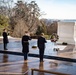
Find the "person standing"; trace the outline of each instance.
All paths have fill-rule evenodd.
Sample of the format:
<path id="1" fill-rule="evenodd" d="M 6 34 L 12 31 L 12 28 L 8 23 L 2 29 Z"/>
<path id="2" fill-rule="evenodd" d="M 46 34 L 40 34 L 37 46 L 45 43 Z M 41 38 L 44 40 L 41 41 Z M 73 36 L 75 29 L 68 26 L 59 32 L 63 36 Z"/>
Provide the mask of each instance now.
<path id="1" fill-rule="evenodd" d="M 44 33 L 41 33 L 41 34 L 37 41 L 38 49 L 39 47 L 39 52 L 40 62 L 44 61 L 43 60 L 44 53 L 46 40 L 44 37 Z"/>
<path id="2" fill-rule="evenodd" d="M 4 50 L 7 50 L 7 44 L 9 41 L 8 42 L 8 37 L 7 30 L 5 28 L 3 31 L 3 40 L 4 46 Z"/>
<path id="3" fill-rule="evenodd" d="M 25 34 L 22 38 L 22 51 L 24 55 L 24 60 L 27 60 L 27 58 L 29 50 L 29 40 L 31 40 L 30 35 L 29 37 L 28 31 L 25 31 Z"/>

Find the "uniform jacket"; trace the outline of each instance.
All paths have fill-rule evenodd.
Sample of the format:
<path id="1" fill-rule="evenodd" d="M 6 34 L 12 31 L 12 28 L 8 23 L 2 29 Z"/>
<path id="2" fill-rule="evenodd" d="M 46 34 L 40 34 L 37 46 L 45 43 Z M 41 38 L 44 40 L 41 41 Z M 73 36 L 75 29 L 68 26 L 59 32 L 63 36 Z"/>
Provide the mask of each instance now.
<path id="1" fill-rule="evenodd" d="M 8 36 L 6 32 L 3 32 L 3 41 L 4 43 L 8 43 L 9 41 L 8 40 Z"/>

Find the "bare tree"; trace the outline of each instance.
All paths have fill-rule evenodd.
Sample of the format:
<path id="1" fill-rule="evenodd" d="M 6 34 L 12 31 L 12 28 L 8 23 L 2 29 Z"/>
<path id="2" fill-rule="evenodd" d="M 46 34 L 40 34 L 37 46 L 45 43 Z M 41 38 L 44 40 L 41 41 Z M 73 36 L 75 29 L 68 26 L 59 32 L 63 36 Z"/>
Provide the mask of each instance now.
<path id="1" fill-rule="evenodd" d="M 5 16 L 10 17 L 12 14 L 12 10 L 13 0 L 0 0 L 0 14 L 5 15 Z"/>
<path id="2" fill-rule="evenodd" d="M 38 19 L 40 14 L 39 11 L 40 11 L 38 5 L 34 2 L 36 1 L 32 1 L 32 2 L 28 4 L 27 2 L 23 3 L 22 1 L 18 1 L 16 4 L 16 5 L 13 9 L 13 13 L 14 13 L 12 17 L 11 18 L 10 24 L 13 25 L 11 27 L 13 28 L 14 36 L 16 34 L 20 36 L 22 36 L 25 30 L 29 30 L 31 32 L 35 32 L 37 28 L 37 25 L 39 25 L 39 19 Z M 14 23 L 12 23 L 13 20 Z"/>

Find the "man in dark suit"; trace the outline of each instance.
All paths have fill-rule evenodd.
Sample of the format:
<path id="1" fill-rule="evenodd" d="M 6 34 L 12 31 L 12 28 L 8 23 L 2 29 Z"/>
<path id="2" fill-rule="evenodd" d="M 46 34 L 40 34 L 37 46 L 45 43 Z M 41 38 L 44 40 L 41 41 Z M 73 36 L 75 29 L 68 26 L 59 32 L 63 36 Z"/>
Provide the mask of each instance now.
<path id="1" fill-rule="evenodd" d="M 29 51 L 29 40 L 31 40 L 28 34 L 28 31 L 25 31 L 25 34 L 22 38 L 22 47 L 23 47 L 22 51 L 24 55 L 24 60 L 27 60 L 27 56 Z"/>
<path id="2" fill-rule="evenodd" d="M 4 50 L 7 50 L 7 44 L 9 41 L 8 42 L 8 37 L 7 30 L 5 28 L 3 31 L 3 40 L 4 46 Z"/>
<path id="3" fill-rule="evenodd" d="M 44 61 L 43 60 L 44 53 L 46 40 L 43 36 L 45 34 L 41 33 L 40 37 L 38 39 L 37 43 L 39 50 L 40 62 Z"/>

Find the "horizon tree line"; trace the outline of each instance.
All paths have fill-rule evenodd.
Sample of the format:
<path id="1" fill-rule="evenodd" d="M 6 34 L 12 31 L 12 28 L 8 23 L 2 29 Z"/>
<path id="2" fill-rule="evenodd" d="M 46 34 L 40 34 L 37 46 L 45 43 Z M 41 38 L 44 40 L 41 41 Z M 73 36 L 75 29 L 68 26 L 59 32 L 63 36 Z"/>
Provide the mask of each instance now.
<path id="1" fill-rule="evenodd" d="M 6 16 L 2 19 L 6 20 L 7 18 L 7 21 L 6 23 L 5 22 L 2 20 L 1 19 L 0 26 L 1 31 L 0 31 L 1 33 L 3 28 L 7 28 L 10 32 L 13 32 L 9 35 L 16 37 L 22 37 L 26 29 L 27 30 L 30 32 L 31 32 L 32 35 L 38 35 L 42 32 L 46 34 L 51 34 L 52 33 L 52 29 L 55 33 L 57 29 L 56 28 L 57 24 L 56 26 L 57 23 L 56 22 L 52 23 L 51 22 L 48 26 L 45 20 L 43 19 L 39 19 L 40 15 L 41 17 L 41 13 L 40 9 L 35 1 L 32 1 L 29 3 L 21 1 L 17 1 L 17 4 L 16 2 L 14 7 L 12 4 L 13 4 L 13 0 L 9 0 L 5 1 L 7 0 L 2 0 L 2 2 L 0 2 L 0 4 L 3 4 L 1 5 L 0 6 L 0 15 L 2 16 Z M 1 24 L 1 22 L 4 22 L 5 23 L 5 25 Z M 6 24 L 7 23 L 9 25 L 6 25 Z M 52 27 L 55 26 L 54 28 Z"/>

